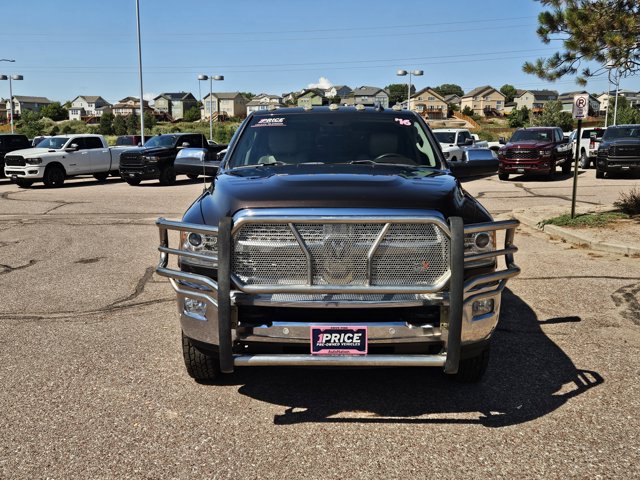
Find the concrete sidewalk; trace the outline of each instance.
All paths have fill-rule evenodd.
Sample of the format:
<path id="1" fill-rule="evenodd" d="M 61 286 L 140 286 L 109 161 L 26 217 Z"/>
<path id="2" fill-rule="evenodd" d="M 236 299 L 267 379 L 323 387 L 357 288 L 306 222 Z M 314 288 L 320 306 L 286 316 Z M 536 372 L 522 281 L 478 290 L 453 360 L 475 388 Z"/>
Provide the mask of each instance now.
<path id="1" fill-rule="evenodd" d="M 605 227 L 585 227 L 579 228 L 571 227 L 562 227 L 554 225 L 547 225 L 540 227 L 542 221 L 565 214 L 570 212 L 566 208 L 557 206 L 517 209 L 511 212 L 510 216 L 531 227 L 541 230 L 550 235 L 561 238 L 568 242 L 587 247 L 594 250 L 630 256 L 640 256 L 640 219 L 623 220 L 609 224 Z M 575 212 L 579 214 L 608 211 L 613 210 L 613 206 L 604 207 L 577 208 Z"/>

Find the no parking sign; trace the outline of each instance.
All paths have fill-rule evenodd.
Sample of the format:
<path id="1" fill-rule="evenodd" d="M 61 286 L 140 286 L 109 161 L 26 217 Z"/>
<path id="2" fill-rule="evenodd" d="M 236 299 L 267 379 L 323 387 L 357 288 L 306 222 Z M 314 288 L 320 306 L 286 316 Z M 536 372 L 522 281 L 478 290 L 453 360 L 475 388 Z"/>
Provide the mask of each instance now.
<path id="1" fill-rule="evenodd" d="M 574 119 L 583 119 L 588 116 L 589 100 L 589 94 L 579 94 L 574 96 L 572 115 Z"/>

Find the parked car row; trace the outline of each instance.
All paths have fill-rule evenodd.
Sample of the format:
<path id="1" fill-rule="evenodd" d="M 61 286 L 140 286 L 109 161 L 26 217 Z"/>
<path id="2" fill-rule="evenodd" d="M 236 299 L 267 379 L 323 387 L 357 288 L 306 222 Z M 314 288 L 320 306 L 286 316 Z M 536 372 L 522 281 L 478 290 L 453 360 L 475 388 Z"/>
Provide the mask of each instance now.
<path id="1" fill-rule="evenodd" d="M 64 184 L 65 179 L 79 175 L 93 175 L 98 181 L 104 181 L 111 175 L 120 176 L 131 185 L 138 185 L 142 180 L 157 179 L 164 185 L 174 185 L 177 174 L 184 174 L 196 179 L 199 174 L 211 174 L 214 168 L 202 168 L 196 173 L 191 163 L 183 167 L 181 164 L 175 165 L 176 156 L 180 150 L 198 146 L 205 153 L 201 157 L 203 161 L 217 161 L 217 155 L 226 145 L 211 144 L 202 134 L 179 133 L 151 137 L 141 148 L 124 145 L 109 147 L 103 135 L 86 134 L 60 135 L 42 138 L 35 148 L 25 135 L 0 135 L 0 159 L 2 172 L 21 187 L 26 188 L 37 182 L 43 182 L 46 187 L 58 187 Z M 140 144 L 140 137 L 128 140 L 135 145 Z"/>

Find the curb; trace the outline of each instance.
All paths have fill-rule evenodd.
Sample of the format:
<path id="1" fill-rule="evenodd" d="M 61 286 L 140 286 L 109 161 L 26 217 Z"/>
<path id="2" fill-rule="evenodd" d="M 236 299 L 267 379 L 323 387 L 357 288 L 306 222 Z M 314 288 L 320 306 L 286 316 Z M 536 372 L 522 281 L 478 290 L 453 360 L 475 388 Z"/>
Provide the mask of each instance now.
<path id="1" fill-rule="evenodd" d="M 539 222 L 524 214 L 520 213 L 512 212 L 511 216 L 526 225 L 537 230 L 540 230 L 549 235 L 559 237 L 568 242 L 578 245 L 587 247 L 593 250 L 629 256 L 635 255 L 640 256 L 640 247 L 597 241 L 587 235 L 582 235 L 579 233 L 565 228 L 554 225 L 546 225 L 540 228 Z"/>

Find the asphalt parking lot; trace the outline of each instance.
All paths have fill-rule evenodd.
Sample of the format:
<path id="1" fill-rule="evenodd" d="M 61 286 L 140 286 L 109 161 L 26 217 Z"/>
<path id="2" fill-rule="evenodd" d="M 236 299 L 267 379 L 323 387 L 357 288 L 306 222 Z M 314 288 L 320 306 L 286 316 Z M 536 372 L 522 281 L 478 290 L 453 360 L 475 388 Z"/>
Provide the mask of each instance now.
<path id="1" fill-rule="evenodd" d="M 215 385 L 198 385 L 186 375 L 181 357 L 179 328 L 173 292 L 167 281 L 153 274 L 158 236 L 153 222 L 159 215 L 177 220 L 202 189 L 202 182 L 182 180 L 170 188 L 149 181 L 136 188 L 114 178 L 101 185 L 90 178 L 70 180 L 63 188 L 49 190 L 37 185 L 26 191 L 0 179 L 0 382 L 0 478 L 347 478 L 529 478 L 630 478 L 640 476 L 640 259 L 577 248 L 522 225 L 515 237 L 522 274 L 510 282 L 492 349 L 492 359 L 485 381 L 474 386 L 451 383 L 436 370 L 414 369 L 324 370 L 269 368 L 242 369 Z M 572 177 L 560 176 L 553 182 L 518 176 L 502 183 L 494 176 L 463 182 L 494 215 L 505 215 L 515 208 L 555 203 L 569 206 Z M 611 204 L 621 191 L 640 186 L 639 178 L 595 179 L 593 169 L 580 174 L 579 205 Z"/>

